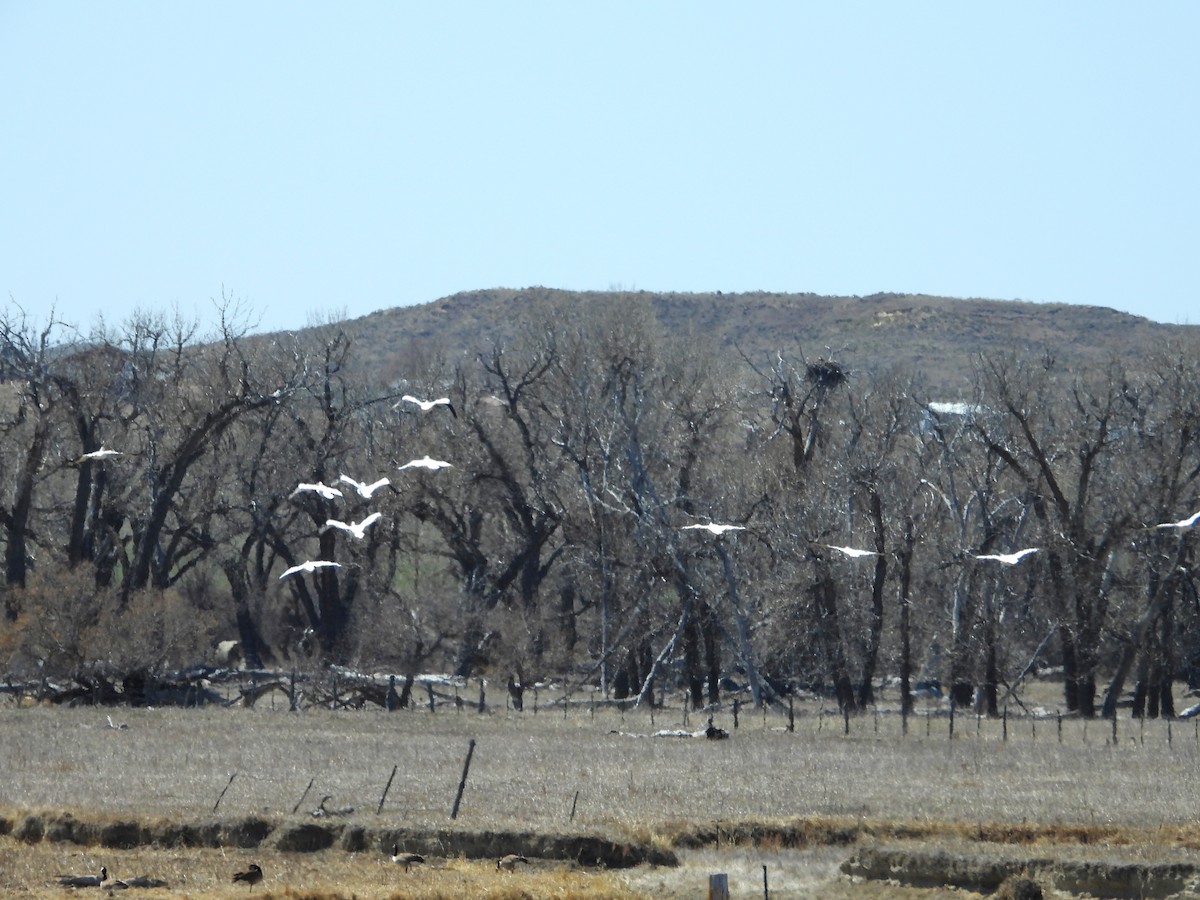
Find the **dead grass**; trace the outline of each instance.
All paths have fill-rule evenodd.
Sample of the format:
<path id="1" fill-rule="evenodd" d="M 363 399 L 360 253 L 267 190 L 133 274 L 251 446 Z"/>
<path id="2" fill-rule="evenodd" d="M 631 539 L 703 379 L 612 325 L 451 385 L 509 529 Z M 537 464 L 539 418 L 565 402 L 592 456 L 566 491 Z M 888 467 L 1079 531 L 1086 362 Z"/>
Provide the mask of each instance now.
<path id="1" fill-rule="evenodd" d="M 1190 790 L 1200 764 L 1200 735 L 1193 723 L 1121 722 L 1115 744 L 1107 722 L 1062 721 L 1009 719 L 1006 740 L 1001 723 L 959 717 L 950 741 L 946 719 L 913 720 L 908 736 L 901 736 L 897 716 L 856 718 L 847 737 L 839 717 L 797 708 L 796 730 L 788 733 L 778 715 L 743 714 L 727 741 L 650 737 L 653 730 L 682 726 L 682 713 L 596 711 L 476 714 L 468 711 L 286 711 L 282 709 L 116 710 L 112 717 L 129 728 L 109 729 L 105 710 L 0 707 L 0 750 L 6 761 L 0 813 L 72 812 L 92 820 L 233 821 L 257 816 L 274 823 L 301 822 L 324 794 L 357 809 L 346 821 L 378 830 L 593 834 L 681 849 L 683 869 L 604 873 L 544 860 L 509 883 L 497 881 L 492 860 L 442 859 L 405 877 L 383 861 L 382 850 L 297 854 L 268 850 L 115 850 L 50 841 L 27 845 L 0 839 L 0 894 L 15 894 L 25 885 L 55 892 L 48 874 L 89 871 L 103 861 L 117 874 L 154 874 L 185 886 L 188 897 L 228 896 L 228 874 L 253 860 L 278 877 L 255 896 L 464 897 L 695 896 L 709 854 L 747 854 L 743 881 L 754 882 L 756 860 L 775 856 L 778 876 L 800 896 L 835 896 L 800 870 L 824 853 L 844 857 L 850 845 L 903 841 L 959 846 L 980 854 L 995 846 L 1140 859 L 1183 859 L 1200 844 Z M 448 818 L 470 738 L 478 741 L 457 821 Z M 398 768 L 381 813 L 375 811 L 394 765 Z M 313 784 L 297 814 L 291 813 L 311 779 Z M 674 895 L 660 881 L 681 886 Z"/>
<path id="2" fill-rule="evenodd" d="M 903 738 L 895 716 L 856 720 L 845 737 L 840 719 L 799 716 L 794 734 L 780 730 L 780 719 L 745 716 L 729 741 L 647 737 L 653 729 L 678 726 L 659 711 L 654 727 L 644 714 L 497 714 L 310 710 L 299 714 L 264 709 L 118 710 L 114 716 L 130 727 L 110 730 L 103 711 L 91 709 L 17 709 L 0 707 L 0 734 L 7 766 L 3 802 L 24 808 L 80 809 L 108 814 L 197 818 L 210 815 L 231 775 L 236 776 L 215 812 L 224 816 L 288 816 L 313 778 L 302 812 L 327 794 L 378 824 L 413 827 L 453 827 L 448 818 L 470 738 L 478 741 L 456 825 L 476 829 L 622 830 L 671 834 L 694 825 L 818 816 L 907 821 L 918 827 L 936 808 L 938 821 L 1078 828 L 1184 826 L 1194 821 L 1194 801 L 1178 786 L 1191 783 L 1200 765 L 1200 744 L 1194 724 L 1175 723 L 1169 743 L 1166 722 L 1152 722 L 1137 730 L 1127 723 L 1114 746 L 1106 722 L 1064 721 L 1061 743 L 1053 719 L 1038 725 L 1011 721 L 1004 741 L 1000 723 L 960 719 L 952 741 L 944 720 L 935 720 L 927 737 L 920 722 Z M 374 814 L 394 765 L 398 768 L 380 817 Z"/>
<path id="3" fill-rule="evenodd" d="M 246 895 L 256 898 L 310 898 L 314 900 L 396 898 L 420 900 L 461 900 L 466 897 L 502 900 L 532 897 L 555 898 L 624 898 L 647 896 L 621 883 L 608 871 L 571 869 L 568 865 L 536 863 L 537 868 L 512 874 L 497 873 L 492 860 L 435 859 L 406 873 L 381 855 L 340 853 L 293 854 L 267 850 L 230 851 L 177 848 L 167 852 L 157 849 L 111 850 L 45 842 L 26 846 L 11 839 L 0 839 L 0 895 L 32 898 L 61 898 L 65 894 L 54 878 L 60 873 L 91 874 L 105 864 L 114 879 L 144 874 L 167 881 L 169 888 L 138 890 L 135 896 L 148 898 L 185 896 L 199 900 Z M 265 872 L 264 881 L 251 892 L 230 882 L 232 874 L 252 862 L 258 862 Z"/>

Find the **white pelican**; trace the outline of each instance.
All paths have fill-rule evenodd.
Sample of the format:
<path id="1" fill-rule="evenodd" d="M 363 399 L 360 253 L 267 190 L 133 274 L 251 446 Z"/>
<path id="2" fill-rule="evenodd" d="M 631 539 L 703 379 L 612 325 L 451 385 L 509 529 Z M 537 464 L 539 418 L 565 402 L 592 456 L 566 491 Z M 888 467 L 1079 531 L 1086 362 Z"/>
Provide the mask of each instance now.
<path id="1" fill-rule="evenodd" d="M 122 451 L 107 448 L 102 445 L 99 449 L 91 452 L 82 454 L 75 462 L 81 462 L 95 460 L 102 460 L 114 456 L 123 455 Z"/>
<path id="2" fill-rule="evenodd" d="M 390 479 L 386 477 L 381 478 L 371 484 L 367 484 L 360 482 L 345 474 L 341 474 L 339 480 L 344 483 L 351 485 L 363 499 L 369 499 L 377 490 L 390 484 Z"/>
<path id="3" fill-rule="evenodd" d="M 1200 510 L 1191 516 L 1178 522 L 1164 523 L 1153 526 L 1157 529 L 1169 529 L 1184 530 L 1189 529 L 1196 525 L 1197 521 L 1200 521 Z"/>
<path id="4" fill-rule="evenodd" d="M 403 866 L 406 873 L 412 865 L 425 862 L 424 857 L 419 854 L 408 852 L 400 852 L 397 844 L 393 844 L 391 859 L 392 863 Z"/>
<path id="5" fill-rule="evenodd" d="M 383 515 L 377 511 L 372 513 L 359 522 L 355 523 L 348 523 L 334 519 L 328 519 L 318 532 L 322 533 L 332 528 L 344 531 L 361 540 L 365 538 L 366 529 L 372 525 Z"/>
<path id="6" fill-rule="evenodd" d="M 859 558 L 869 556 L 876 556 L 879 554 L 875 551 L 860 549 L 846 546 L 832 545 L 824 544 L 828 548 L 839 552 L 851 558 Z"/>
<path id="7" fill-rule="evenodd" d="M 449 398 L 445 397 L 432 400 L 423 400 L 413 396 L 405 394 L 401 399 L 401 403 L 406 402 L 412 403 L 416 405 L 424 412 L 429 412 L 439 406 L 443 406 L 447 407 L 453 416 L 457 419 L 457 414 Z M 401 404 L 397 403 L 392 409 L 398 408 Z"/>
<path id="8" fill-rule="evenodd" d="M 681 530 L 702 529 L 708 531 L 714 535 L 719 536 L 729 531 L 736 531 L 745 530 L 744 526 L 725 524 L 709 523 L 707 524 L 694 524 L 683 526 Z"/>
<path id="9" fill-rule="evenodd" d="M 411 468 L 424 468 L 433 471 L 444 468 L 452 467 L 450 463 L 433 459 L 427 455 L 422 458 L 412 460 L 398 467 L 399 471 Z"/>
<path id="10" fill-rule="evenodd" d="M 106 867 L 102 866 L 100 872 L 99 876 L 92 875 L 82 876 L 59 876 L 59 883 L 61 886 L 74 888 L 87 887 L 102 887 L 108 880 L 108 873 Z"/>
<path id="11" fill-rule="evenodd" d="M 334 567 L 341 567 L 341 564 L 332 561 L 320 560 L 309 560 L 289 568 L 280 575 L 280 580 L 294 574 L 301 572 L 306 572 L 313 573 L 317 568 Z"/>
<path id="12" fill-rule="evenodd" d="M 1014 565 L 1018 563 L 1027 556 L 1032 554 L 1038 552 L 1039 548 L 1026 548 L 1015 552 L 1007 554 L 991 554 L 975 555 L 975 559 L 996 561 L 1006 565 Z"/>
<path id="13" fill-rule="evenodd" d="M 335 497 L 339 497 L 343 496 L 339 489 L 318 482 L 314 484 L 310 483 L 300 483 L 289 497 L 294 497 L 301 493 L 310 492 L 316 493 L 327 500 L 331 500 Z"/>

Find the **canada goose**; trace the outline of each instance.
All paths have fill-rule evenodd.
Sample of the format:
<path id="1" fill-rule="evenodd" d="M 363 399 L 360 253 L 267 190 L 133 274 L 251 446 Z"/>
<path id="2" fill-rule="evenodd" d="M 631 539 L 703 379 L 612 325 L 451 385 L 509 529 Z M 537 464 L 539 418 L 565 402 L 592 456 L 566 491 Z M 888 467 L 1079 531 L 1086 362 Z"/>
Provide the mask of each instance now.
<path id="1" fill-rule="evenodd" d="M 317 483 L 300 483 L 289 496 L 290 498 L 302 493 L 316 493 L 326 500 L 331 500 L 335 497 L 339 497 L 343 496 L 342 492 L 338 489 L 319 482 Z"/>
<path id="2" fill-rule="evenodd" d="M 353 806 L 335 807 L 330 808 L 326 806 L 327 801 L 332 799 L 332 795 L 326 795 L 321 800 L 317 807 L 310 813 L 314 818 L 318 818 L 328 816 L 347 816 L 352 814 L 355 808 Z"/>
<path id="3" fill-rule="evenodd" d="M 449 398 L 445 397 L 432 400 L 422 400 L 411 395 L 406 394 L 401 398 L 401 402 L 409 402 L 419 406 L 423 412 L 429 412 L 439 406 L 443 406 L 447 407 L 453 416 L 457 419 L 457 414 Z M 394 409 L 399 408 L 399 403 L 392 407 Z"/>
<path id="4" fill-rule="evenodd" d="M 390 479 L 386 477 L 381 478 L 371 484 L 367 484 L 360 482 L 345 474 L 341 474 L 339 480 L 344 483 L 351 485 L 362 498 L 369 499 L 378 490 L 383 487 L 390 485 Z"/>
<path id="5" fill-rule="evenodd" d="M 116 884 L 123 883 L 130 888 L 165 888 L 169 886 L 165 880 L 144 875 L 127 879 Z"/>
<path id="6" fill-rule="evenodd" d="M 744 526 L 726 524 L 710 523 L 705 524 L 693 524 L 682 527 L 682 530 L 702 529 L 707 531 L 716 536 L 720 536 L 729 531 L 736 531 L 745 530 Z"/>
<path id="7" fill-rule="evenodd" d="M 342 565 L 334 561 L 319 560 L 309 560 L 289 568 L 280 575 L 280 580 L 297 573 L 302 572 L 314 572 L 317 568 L 332 567 L 339 567 Z"/>
<path id="8" fill-rule="evenodd" d="M 529 861 L 526 857 L 515 854 L 507 854 L 497 860 L 496 866 L 498 870 L 502 870 L 508 872 L 513 872 L 519 864 L 523 863 L 528 865 Z"/>
<path id="9" fill-rule="evenodd" d="M 1028 555 L 1038 552 L 1039 548 L 1027 548 L 1008 554 L 991 554 L 975 555 L 975 559 L 984 560 L 996 561 L 1006 565 L 1015 565 Z"/>
<path id="10" fill-rule="evenodd" d="M 344 531 L 362 541 L 365 537 L 366 529 L 383 516 L 379 511 L 372 513 L 359 522 L 355 523 L 348 523 L 334 519 L 328 519 L 318 532 L 323 533 L 332 528 Z"/>
<path id="11" fill-rule="evenodd" d="M 443 461 L 433 459 L 427 455 L 422 458 L 412 460 L 398 467 L 399 471 L 411 468 L 424 468 L 433 471 L 444 468 L 452 467 L 450 463 Z"/>
<path id="12" fill-rule="evenodd" d="M 409 871 L 410 867 L 413 865 L 425 862 L 424 857 L 418 854 L 409 852 L 400 852 L 397 844 L 393 844 L 391 859 L 392 863 L 403 866 L 405 871 Z"/>
<path id="13" fill-rule="evenodd" d="M 102 866 L 99 875 L 59 876 L 59 885 L 72 888 L 95 887 L 100 887 L 105 885 L 108 880 L 108 874 L 106 866 Z"/>
<path id="14" fill-rule="evenodd" d="M 828 548 L 839 552 L 851 558 L 858 558 L 868 556 L 876 556 L 879 554 L 875 551 L 865 550 L 846 546 L 830 545 L 825 544 Z"/>
<path id="15" fill-rule="evenodd" d="M 251 864 L 246 871 L 238 872 L 233 875 L 232 881 L 236 883 L 240 881 L 247 883 L 252 891 L 254 885 L 263 879 L 263 872 L 259 865 L 255 864 Z"/>

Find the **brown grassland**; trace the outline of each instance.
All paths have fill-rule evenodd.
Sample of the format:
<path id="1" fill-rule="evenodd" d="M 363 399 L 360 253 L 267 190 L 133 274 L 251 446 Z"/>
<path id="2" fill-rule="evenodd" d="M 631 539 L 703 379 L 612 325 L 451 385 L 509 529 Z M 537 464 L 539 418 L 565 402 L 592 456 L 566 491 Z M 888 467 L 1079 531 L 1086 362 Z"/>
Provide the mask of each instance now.
<path id="1" fill-rule="evenodd" d="M 650 736 L 659 729 L 703 729 L 705 719 L 679 709 L 639 710 L 541 705 L 537 712 L 440 710 L 289 712 L 264 700 L 255 709 L 120 709 L 111 713 L 126 729 L 109 728 L 106 709 L 0 706 L 0 813 L 12 833 L 0 838 L 0 895 L 62 897 L 54 876 L 95 872 L 105 864 L 116 878 L 147 874 L 169 881 L 170 891 L 143 890 L 138 896 L 236 896 L 230 874 L 255 861 L 267 872 L 257 897 L 576 897 L 703 896 L 708 872 L 728 871 L 734 897 L 761 897 L 764 865 L 773 897 L 963 897 L 969 892 L 849 882 L 837 868 L 855 847 L 897 845 L 945 848 L 976 856 L 1025 853 L 1068 859 L 1192 861 L 1200 844 L 1195 785 L 1200 767 L 1200 724 L 1120 719 L 1115 743 L 1110 722 L 1043 717 L 996 721 L 958 715 L 951 738 L 946 715 L 914 717 L 905 736 L 894 712 L 854 718 L 846 735 L 841 718 L 812 703 L 797 707 L 794 732 L 778 713 L 743 712 L 736 730 L 727 711 L 716 718 L 732 735 L 724 741 Z M 72 816 L 91 822 L 229 822 L 257 818 L 277 827 L 314 821 L 308 812 L 327 794 L 330 807 L 356 807 L 337 823 L 361 828 L 365 849 L 291 853 L 265 842 L 254 848 L 146 845 L 120 849 L 93 842 L 18 839 L 23 819 Z M 680 865 L 594 868 L 530 853 L 536 835 L 594 835 L 675 853 Z M 494 856 L 429 852 L 430 841 L 483 834 L 515 844 L 497 849 L 532 856 L 532 865 L 511 874 L 496 872 Z M 387 859 L 392 836 L 399 834 L 428 861 L 407 873 Z M 451 822 L 450 811 L 470 740 L 477 741 L 458 817 Z M 376 811 L 394 766 L 396 770 L 381 811 Z"/>

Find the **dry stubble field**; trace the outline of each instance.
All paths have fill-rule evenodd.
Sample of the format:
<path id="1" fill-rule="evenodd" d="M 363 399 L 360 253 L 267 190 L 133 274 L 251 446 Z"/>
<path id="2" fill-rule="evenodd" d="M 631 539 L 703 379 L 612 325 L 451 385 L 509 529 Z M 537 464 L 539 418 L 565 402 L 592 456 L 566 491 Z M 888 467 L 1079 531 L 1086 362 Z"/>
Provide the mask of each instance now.
<path id="1" fill-rule="evenodd" d="M 604 870 L 545 858 L 510 876 L 496 872 L 494 861 L 449 853 L 405 874 L 374 843 L 364 852 L 291 853 L 269 848 L 140 847 L 120 850 L 65 841 L 24 842 L 0 837 L 0 892 L 7 896 L 62 896 L 53 876 L 110 867 L 115 877 L 150 874 L 171 882 L 171 896 L 231 896 L 230 873 L 256 860 L 268 874 L 258 897 L 535 897 L 702 896 L 708 872 L 728 871 L 734 897 L 762 897 L 762 867 L 766 865 L 772 897 L 963 897 L 964 893 L 846 882 L 837 868 L 853 847 L 906 843 L 986 854 L 997 850 L 1058 856 L 1194 861 L 1200 833 L 1195 821 L 1200 755 L 1200 730 L 1192 722 L 1122 722 L 1115 745 L 1107 722 L 1009 719 L 1005 741 L 1001 723 L 959 716 L 951 741 L 946 718 L 914 719 L 903 737 L 897 715 L 861 716 L 844 735 L 841 718 L 798 708 L 794 733 L 776 715 L 742 714 L 739 728 L 717 715 L 732 737 L 724 741 L 651 736 L 653 731 L 683 726 L 681 711 L 632 712 L 544 707 L 538 712 L 404 711 L 284 711 L 261 704 L 256 709 L 132 709 L 111 711 L 125 729 L 108 728 L 105 710 L 0 707 L 0 756 L 5 762 L 0 811 L 12 824 L 31 813 L 103 821 L 213 822 L 260 817 L 272 823 L 301 822 L 324 794 L 356 811 L 338 822 L 361 826 L 377 845 L 381 834 L 509 834 L 518 845 L 531 834 L 594 835 L 674 850 L 682 864 Z M 449 818 L 470 739 L 477 741 L 458 818 Z M 397 770 L 381 812 L 375 811 L 394 766 Z M 298 814 L 291 811 L 313 781 Z"/>

